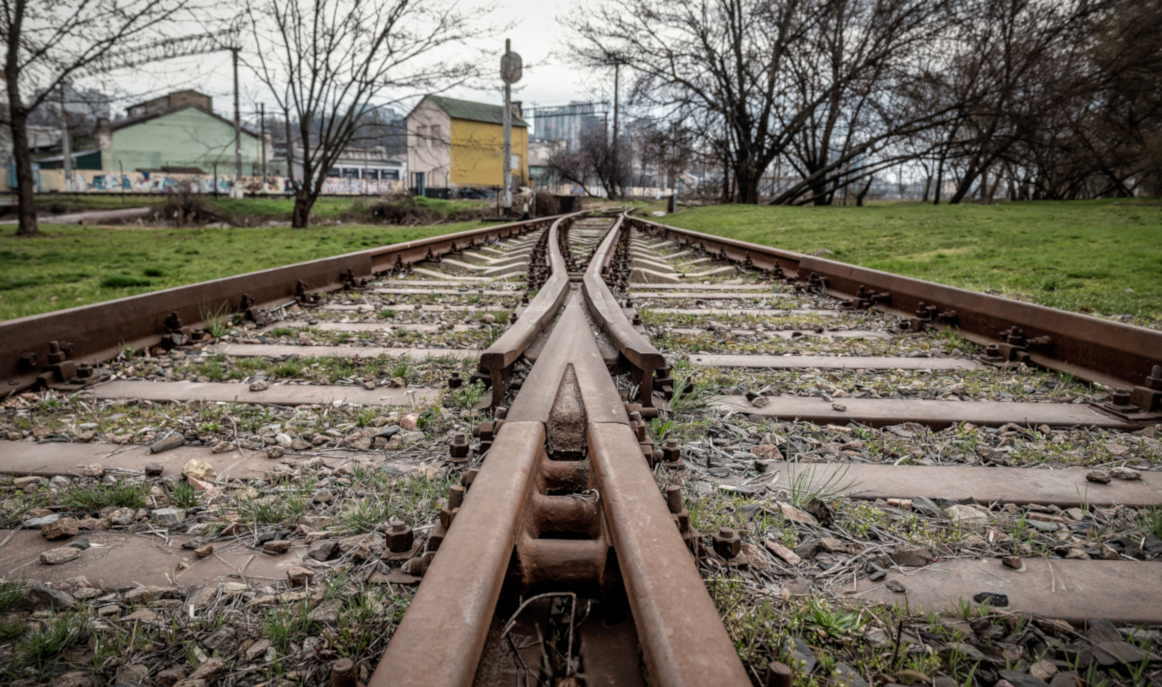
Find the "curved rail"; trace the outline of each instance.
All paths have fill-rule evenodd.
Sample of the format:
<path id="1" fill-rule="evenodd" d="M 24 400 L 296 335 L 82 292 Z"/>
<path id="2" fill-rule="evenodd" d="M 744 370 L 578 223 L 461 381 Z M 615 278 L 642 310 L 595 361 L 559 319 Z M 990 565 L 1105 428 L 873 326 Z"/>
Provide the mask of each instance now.
<path id="1" fill-rule="evenodd" d="M 551 225 L 547 239 L 548 245 L 548 261 L 552 274 L 514 324 L 496 341 L 481 354 L 479 366 L 481 371 L 489 374 L 492 387 L 491 407 L 495 408 L 503 403 L 506 373 L 538 335 L 542 333 L 560 310 L 568 290 L 569 277 L 565 260 L 561 252 L 558 239 L 563 223 L 570 222 L 582 213 L 574 213 L 559 218 Z"/>
<path id="2" fill-rule="evenodd" d="M 626 216 L 622 214 L 596 251 L 583 277 L 584 294 L 590 313 L 626 359 L 633 367 L 640 386 L 639 401 L 644 408 L 653 408 L 653 383 L 655 371 L 666 368 L 665 358 L 630 322 L 610 289 L 601 276 L 601 271 L 613 257 L 613 249 Z"/>

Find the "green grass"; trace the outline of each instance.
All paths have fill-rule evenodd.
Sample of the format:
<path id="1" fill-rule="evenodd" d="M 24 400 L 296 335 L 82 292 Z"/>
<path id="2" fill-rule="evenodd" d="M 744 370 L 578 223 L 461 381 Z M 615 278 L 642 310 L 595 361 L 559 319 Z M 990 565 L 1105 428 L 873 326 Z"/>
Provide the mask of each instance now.
<path id="1" fill-rule="evenodd" d="M 805 253 L 827 249 L 833 252 L 826 258 L 978 291 L 991 291 L 1066 310 L 1135 316 L 1140 321 L 1162 321 L 1162 204 L 1131 200 L 1116 200 L 1006 203 L 992 206 L 975 205 L 937 206 L 916 203 L 876 204 L 865 207 L 784 207 L 732 205 L 689 209 L 661 219 L 665 224 Z"/>
<path id="2" fill-rule="evenodd" d="M 162 205 L 165 199 L 154 195 L 141 194 L 109 195 L 89 194 L 69 195 L 54 194 L 38 197 L 37 202 L 38 213 L 58 214 L 92 210 L 109 210 Z M 259 221 L 276 220 L 285 221 L 290 219 L 294 203 L 293 199 L 285 197 L 270 197 L 235 199 L 225 197 L 197 196 L 220 215 L 234 219 L 240 223 L 248 218 Z M 312 209 L 311 221 L 332 222 L 342 219 L 352 207 L 361 204 L 365 206 L 375 202 L 376 198 L 346 197 L 320 197 Z M 490 206 L 494 203 L 472 200 L 443 200 L 420 197 L 415 199 L 417 205 L 434 213 L 445 216 Z"/>
<path id="3" fill-rule="evenodd" d="M 94 513 L 107 506 L 138 508 L 145 506 L 149 498 L 150 484 L 133 484 L 120 480 L 115 484 L 100 483 L 86 488 L 74 487 L 62 494 L 59 500 L 60 504 L 85 512 Z"/>
<path id="4" fill-rule="evenodd" d="M 276 227 L 213 229 L 169 229 L 107 228 L 40 225 L 44 238 L 14 238 L 15 227 L 0 230 L 0 321 L 280 266 L 480 227 L 479 223 L 469 222 L 405 228 L 361 225 L 316 227 L 304 230 Z M 259 204 L 276 201 L 256 200 Z"/>

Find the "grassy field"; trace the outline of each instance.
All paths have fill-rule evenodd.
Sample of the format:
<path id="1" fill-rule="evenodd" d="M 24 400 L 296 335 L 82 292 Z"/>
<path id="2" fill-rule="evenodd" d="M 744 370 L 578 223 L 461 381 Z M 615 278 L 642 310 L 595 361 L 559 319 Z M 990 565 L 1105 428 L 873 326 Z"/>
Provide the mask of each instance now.
<path id="1" fill-rule="evenodd" d="M 829 250 L 827 258 L 973 290 L 998 293 L 1062 309 L 1114 316 L 1130 315 L 1137 323 L 1162 323 L 1162 203 L 1127 200 L 1007 203 L 993 206 L 967 205 L 881 204 L 864 207 L 819 207 L 721 206 L 686 209 L 659 221 L 683 228 L 806 253 Z"/>
<path id="2" fill-rule="evenodd" d="M 47 215 L 71 213 L 89 210 L 108 210 L 165 205 L 166 197 L 147 195 L 50 194 L 37 197 L 38 211 Z M 294 203 L 293 199 L 284 197 L 272 197 L 233 199 L 225 197 L 197 196 L 197 199 L 223 218 L 228 218 L 241 224 L 247 219 L 253 224 L 270 220 L 289 221 Z M 351 217 L 354 209 L 370 206 L 379 199 L 352 197 L 321 197 L 313 207 L 311 217 L 313 222 L 332 223 Z M 419 197 L 414 199 L 417 207 L 440 218 L 447 218 L 459 213 L 491 209 L 495 204 L 491 201 L 457 200 L 449 201 Z"/>
<path id="3" fill-rule="evenodd" d="M 469 222 L 410 228 L 356 225 L 322 227 L 303 230 L 285 228 L 173 229 L 110 228 L 40 225 L 44 238 L 15 238 L 15 226 L 8 225 L 0 231 L 0 321 L 30 315 L 335 255 L 480 227 L 484 224 Z"/>

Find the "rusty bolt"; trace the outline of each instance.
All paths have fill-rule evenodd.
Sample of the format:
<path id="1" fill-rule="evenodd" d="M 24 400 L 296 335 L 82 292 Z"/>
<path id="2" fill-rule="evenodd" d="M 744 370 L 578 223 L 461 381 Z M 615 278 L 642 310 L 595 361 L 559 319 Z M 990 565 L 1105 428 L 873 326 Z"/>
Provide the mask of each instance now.
<path id="1" fill-rule="evenodd" d="M 449 489 L 448 502 L 448 506 L 451 510 L 459 507 L 463 504 L 465 493 L 464 487 L 460 485 L 452 485 Z"/>
<path id="2" fill-rule="evenodd" d="M 985 355 L 989 357 L 1000 357 L 1000 350 L 998 346 L 990 344 L 986 347 L 985 351 Z"/>
<path id="3" fill-rule="evenodd" d="M 462 386 L 463 382 L 459 372 L 452 371 L 450 374 L 448 381 L 448 388 L 458 388 Z"/>
<path id="4" fill-rule="evenodd" d="M 91 378 L 94 374 L 94 368 L 88 364 L 82 363 L 77 365 L 76 371 L 79 378 L 86 379 Z"/>
<path id="5" fill-rule="evenodd" d="M 388 540 L 389 550 L 394 553 L 402 553 L 410 550 L 414 543 L 414 533 L 411 527 L 402 521 L 395 521 L 391 523 L 388 533 Z"/>
<path id="6" fill-rule="evenodd" d="M 503 406 L 498 406 L 494 413 L 494 418 L 497 420 L 501 420 L 505 419 L 507 412 L 507 408 Z"/>
<path id="7" fill-rule="evenodd" d="M 765 687 L 792 687 L 793 681 L 793 674 L 791 668 L 784 663 L 772 661 L 768 666 L 766 678 Z"/>
<path id="8" fill-rule="evenodd" d="M 465 459 L 469 457 L 470 449 L 467 438 L 464 434 L 456 434 L 450 446 L 450 457 L 454 459 Z"/>
<path id="9" fill-rule="evenodd" d="M 640 314 L 635 313 L 632 322 L 633 326 L 641 326 L 643 322 L 642 318 L 641 318 Z"/>
<path id="10" fill-rule="evenodd" d="M 446 530 L 450 527 L 452 520 L 452 509 L 446 504 L 441 506 L 438 517 L 440 523 Z"/>
<path id="11" fill-rule="evenodd" d="M 401 567 L 403 573 L 422 577 L 425 565 L 424 560 L 427 554 L 424 556 L 418 556 L 405 561 Z"/>
<path id="12" fill-rule="evenodd" d="M 680 460 L 681 455 L 681 451 L 679 443 L 676 439 L 671 438 L 665 440 L 661 449 L 663 453 L 663 460 L 666 462 L 676 462 Z"/>
<path id="13" fill-rule="evenodd" d="M 1162 365 L 1153 365 L 1152 372 L 1145 380 L 1145 384 L 1148 388 L 1156 390 L 1162 390 Z"/>
<path id="14" fill-rule="evenodd" d="M 1112 400 L 1114 405 L 1125 406 L 1130 404 L 1131 392 L 1120 389 L 1114 391 L 1112 395 Z"/>
<path id="15" fill-rule="evenodd" d="M 676 514 L 682 510 L 683 502 L 681 488 L 676 485 L 670 485 L 665 489 L 667 505 L 670 512 Z"/>
<path id="16" fill-rule="evenodd" d="M 713 536 L 715 552 L 724 558 L 729 559 L 733 558 L 739 555 L 741 548 L 741 540 L 737 533 L 732 529 L 723 527 L 719 529 Z"/>
<path id="17" fill-rule="evenodd" d="M 465 491 L 469 490 L 479 472 L 479 468 L 472 468 L 463 473 L 461 479 L 461 485 L 464 487 Z"/>
<path id="18" fill-rule="evenodd" d="M 336 660 L 332 665 L 331 674 L 331 687 L 357 687 L 357 677 L 355 664 L 352 660 L 347 658 Z"/>
<path id="19" fill-rule="evenodd" d="M 37 353 L 29 351 L 30 352 L 24 352 L 20 357 L 20 368 L 27 370 L 32 369 L 37 366 L 39 358 Z"/>

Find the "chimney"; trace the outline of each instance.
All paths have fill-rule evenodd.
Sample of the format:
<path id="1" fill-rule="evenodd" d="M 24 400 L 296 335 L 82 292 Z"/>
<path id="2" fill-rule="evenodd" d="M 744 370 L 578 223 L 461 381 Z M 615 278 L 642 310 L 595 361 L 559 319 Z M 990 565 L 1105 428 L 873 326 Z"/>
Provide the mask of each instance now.
<path id="1" fill-rule="evenodd" d="M 97 131 L 97 146 L 100 151 L 108 152 L 112 149 L 111 128 L 110 120 L 105 117 L 98 118 Z"/>

